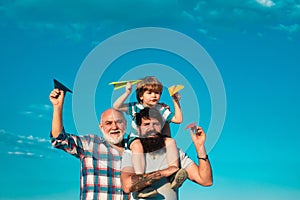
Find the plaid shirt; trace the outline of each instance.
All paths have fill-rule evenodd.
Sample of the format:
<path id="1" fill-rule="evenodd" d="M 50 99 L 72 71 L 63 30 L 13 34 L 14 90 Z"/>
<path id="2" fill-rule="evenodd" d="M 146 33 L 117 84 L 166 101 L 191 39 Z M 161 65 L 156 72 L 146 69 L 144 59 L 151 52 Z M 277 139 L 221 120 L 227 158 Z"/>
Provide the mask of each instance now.
<path id="1" fill-rule="evenodd" d="M 95 135 L 78 136 L 66 133 L 64 131 L 56 138 L 51 137 L 51 142 L 54 147 L 61 149 L 74 156 L 80 159 L 81 163 L 80 190 L 80 200 L 126 200 L 130 199 L 129 194 L 124 193 L 121 187 L 121 182 L 120 178 L 121 170 L 121 157 L 118 151 L 110 146 L 102 137 Z"/>

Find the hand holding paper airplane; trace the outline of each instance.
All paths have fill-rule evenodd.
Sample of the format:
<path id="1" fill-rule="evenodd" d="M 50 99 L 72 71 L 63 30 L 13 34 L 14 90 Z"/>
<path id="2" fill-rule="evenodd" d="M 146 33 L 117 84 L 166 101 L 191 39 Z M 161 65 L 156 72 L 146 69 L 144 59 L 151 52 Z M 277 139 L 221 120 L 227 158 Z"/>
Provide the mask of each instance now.
<path id="1" fill-rule="evenodd" d="M 168 88 L 168 89 L 170 96 L 172 96 L 184 88 L 184 86 L 182 85 L 173 85 Z"/>
<path id="2" fill-rule="evenodd" d="M 72 93 L 72 91 L 64 85 L 55 79 L 53 79 L 54 83 L 54 88 L 57 88 L 64 91 L 64 93 L 68 92 Z"/>
<path id="3" fill-rule="evenodd" d="M 190 129 L 193 131 L 196 129 L 196 122 L 192 122 L 194 123 L 190 123 L 190 124 L 186 126 L 185 130 Z"/>
<path id="4" fill-rule="evenodd" d="M 121 81 L 113 82 L 109 83 L 109 85 L 113 85 L 114 86 L 114 90 L 116 90 L 122 88 L 126 86 L 127 82 L 131 82 L 131 84 L 135 84 L 141 81 L 142 80 L 129 80 L 127 81 Z"/>

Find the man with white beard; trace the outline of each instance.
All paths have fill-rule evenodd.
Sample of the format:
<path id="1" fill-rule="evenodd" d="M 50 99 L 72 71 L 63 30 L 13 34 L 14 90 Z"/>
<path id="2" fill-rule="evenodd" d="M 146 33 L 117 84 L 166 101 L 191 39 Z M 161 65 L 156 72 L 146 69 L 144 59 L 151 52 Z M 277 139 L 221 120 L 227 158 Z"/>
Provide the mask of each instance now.
<path id="1" fill-rule="evenodd" d="M 53 107 L 52 130 L 50 135 L 52 144 L 56 148 L 61 149 L 81 160 L 80 161 L 80 200 L 94 200 L 98 199 L 105 200 L 125 200 L 129 199 L 129 194 L 127 194 L 122 190 L 120 177 L 121 171 L 121 156 L 124 150 L 124 144 L 123 139 L 126 129 L 126 121 L 122 113 L 113 109 L 109 109 L 103 112 L 100 118 L 99 127 L 102 133 L 103 137 L 99 135 L 88 135 L 82 136 L 66 133 L 63 126 L 62 114 L 65 92 L 64 90 L 57 88 L 50 93 L 49 97 Z"/>

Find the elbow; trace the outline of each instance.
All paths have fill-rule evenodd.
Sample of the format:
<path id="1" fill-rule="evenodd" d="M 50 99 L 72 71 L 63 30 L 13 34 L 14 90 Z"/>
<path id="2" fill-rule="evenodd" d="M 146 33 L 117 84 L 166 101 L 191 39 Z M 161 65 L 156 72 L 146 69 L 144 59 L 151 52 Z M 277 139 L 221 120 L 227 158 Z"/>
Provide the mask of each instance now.
<path id="1" fill-rule="evenodd" d="M 213 185 L 213 180 L 211 179 L 207 180 L 201 184 L 204 185 L 202 186 L 208 187 Z"/>
<path id="2" fill-rule="evenodd" d="M 213 185 L 213 181 L 209 181 L 211 182 L 205 182 L 207 183 L 203 184 L 203 186 L 208 187 Z"/>
<path id="3" fill-rule="evenodd" d="M 181 124 L 183 120 L 181 119 L 177 119 L 175 123 L 177 124 Z"/>
<path id="4" fill-rule="evenodd" d="M 118 106 L 114 103 L 113 105 L 113 109 L 118 110 Z"/>
<path id="5" fill-rule="evenodd" d="M 131 192 L 129 188 L 128 187 L 124 187 L 122 186 L 123 191 L 126 193 L 130 193 Z"/>
<path id="6" fill-rule="evenodd" d="M 123 182 L 121 182 L 122 188 L 125 193 L 129 193 L 132 192 L 131 189 L 131 187 L 127 184 Z"/>
<path id="7" fill-rule="evenodd" d="M 206 177 L 208 178 L 200 179 L 202 178 L 195 180 L 195 182 L 202 186 L 207 187 L 212 186 L 213 185 L 213 181 L 212 177 Z"/>
<path id="8" fill-rule="evenodd" d="M 176 124 L 181 124 L 183 120 L 181 119 L 174 118 L 173 117 L 172 122 Z"/>

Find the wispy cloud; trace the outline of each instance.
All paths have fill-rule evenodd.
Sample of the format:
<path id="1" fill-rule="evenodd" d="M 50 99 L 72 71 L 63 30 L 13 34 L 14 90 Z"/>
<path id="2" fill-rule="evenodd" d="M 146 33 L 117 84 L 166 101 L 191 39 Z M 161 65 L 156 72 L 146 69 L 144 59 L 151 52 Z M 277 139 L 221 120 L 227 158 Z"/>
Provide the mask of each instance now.
<path id="1" fill-rule="evenodd" d="M 237 31 L 244 32 L 248 29 L 254 29 L 258 32 L 264 31 L 261 29 L 281 31 L 284 29 L 275 29 L 271 28 L 281 25 L 290 26 L 300 20 L 300 3 L 296 0 L 291 0 L 287 1 L 283 0 L 234 0 L 230 1 L 216 0 L 212 1 L 204 0 L 185 1 L 185 0 L 144 1 L 134 0 L 123 1 L 113 0 L 109 1 L 99 0 L 73 1 L 69 0 L 62 1 L 54 0 L 19 0 L 17 1 L 5 1 L 0 9 L 0 16 L 11 24 L 13 22 L 21 27 L 31 26 L 38 29 L 51 30 L 59 30 L 63 32 L 66 37 L 75 40 L 81 40 L 88 31 L 86 30 L 91 30 L 94 34 L 106 30 L 105 26 L 116 27 L 123 29 L 153 25 L 160 26 L 171 24 L 177 24 L 181 22 L 193 24 L 197 30 L 207 30 L 206 35 L 211 34 L 210 38 L 215 38 L 213 34 L 222 31 Z"/>
<path id="2" fill-rule="evenodd" d="M 275 4 L 273 1 L 269 0 L 256 0 L 256 2 L 257 2 L 263 6 L 267 7 L 271 7 L 276 5 Z"/>
<path id="3" fill-rule="evenodd" d="M 300 21 L 300 14 L 299 3 L 293 0 L 289 1 L 280 0 L 276 1 L 268 0 L 253 0 L 241 1 L 237 0 L 233 1 L 220 1 L 216 0 L 214 1 L 198 1 L 193 4 L 189 3 L 186 1 L 182 2 L 183 7 L 187 13 L 188 18 L 197 22 L 201 28 L 197 30 L 208 30 L 208 34 L 214 34 L 226 31 L 241 33 L 248 33 L 246 32 L 255 33 L 261 37 L 262 37 L 261 32 L 274 31 L 274 27 L 280 26 L 280 24 L 284 24 L 286 26 L 290 26 Z M 276 31 L 283 31 L 283 29 L 276 29 Z"/>
<path id="4" fill-rule="evenodd" d="M 299 24 L 286 25 L 280 24 L 277 26 L 273 28 L 275 29 L 287 32 L 287 33 L 292 34 L 300 31 L 300 27 Z"/>
<path id="5" fill-rule="evenodd" d="M 44 118 L 45 116 L 49 116 L 49 114 L 51 111 L 52 107 L 50 105 L 46 104 L 31 104 L 33 105 L 29 105 L 24 111 L 21 111 L 21 114 L 31 117 L 36 118 Z"/>
<path id="6" fill-rule="evenodd" d="M 0 151 L 0 154 L 7 154 L 13 156 L 20 156 L 30 158 L 46 158 L 50 156 L 55 152 L 52 147 L 48 139 L 32 136 L 34 135 L 18 135 L 11 133 L 8 132 L 2 129 L 0 129 L 0 138 L 1 136 L 0 144 L 3 143 L 2 147 Z"/>
<path id="7" fill-rule="evenodd" d="M 47 111 L 50 111 L 52 107 L 48 104 L 33 104 L 28 107 L 35 110 Z"/>

